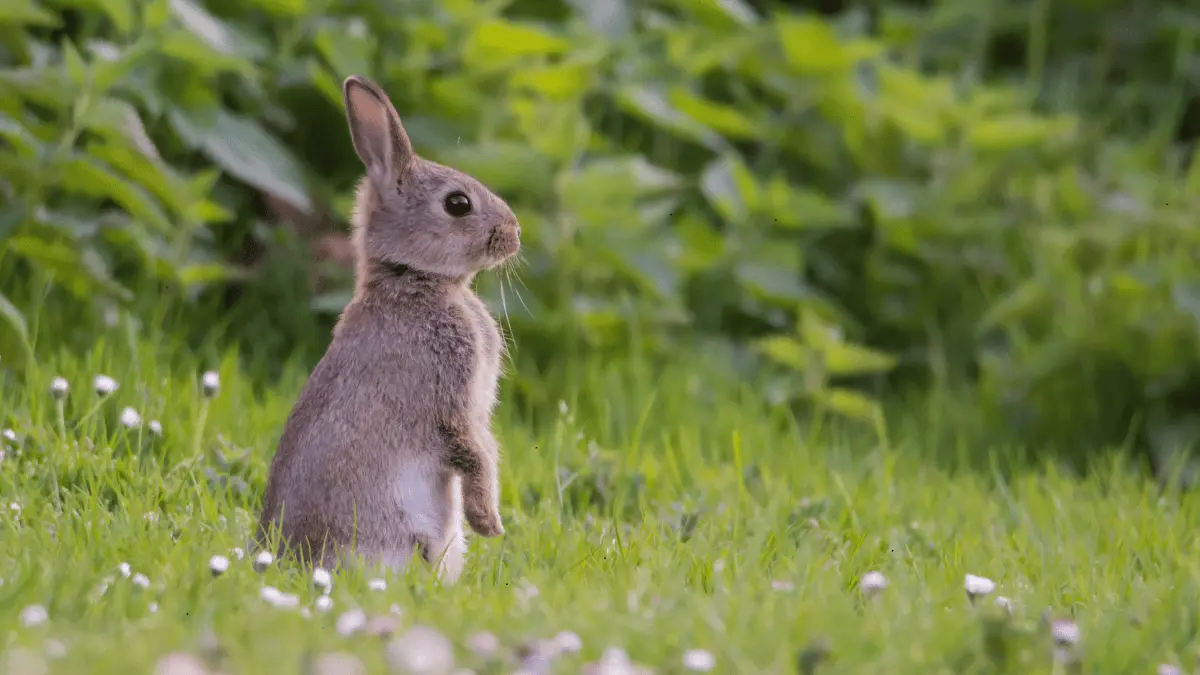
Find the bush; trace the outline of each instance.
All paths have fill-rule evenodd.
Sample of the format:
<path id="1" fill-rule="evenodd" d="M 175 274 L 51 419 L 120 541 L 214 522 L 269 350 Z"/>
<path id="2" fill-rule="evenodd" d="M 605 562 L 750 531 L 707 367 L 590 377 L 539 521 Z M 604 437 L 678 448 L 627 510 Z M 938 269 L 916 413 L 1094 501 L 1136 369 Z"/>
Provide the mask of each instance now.
<path id="1" fill-rule="evenodd" d="M 733 0 L 661 0 L 657 2 L 466 2 L 334 3 L 323 0 L 155 0 L 142 6 L 125 0 L 20 0 L 0 8 L 6 50 L 0 54 L 0 233 L 5 268 L 38 269 L 81 301 L 129 301 L 135 288 L 168 292 L 182 301 L 211 295 L 230 282 L 262 301 L 240 315 L 286 346 L 304 263 L 291 253 L 313 227 L 277 228 L 282 215 L 343 230 L 359 166 L 345 133 L 339 82 L 351 72 L 375 77 L 391 94 L 421 154 L 475 174 L 512 202 L 527 232 L 520 278 L 483 279 L 483 291 L 505 311 L 524 360 L 543 363 L 581 341 L 590 349 L 676 349 L 681 343 L 714 340 L 754 348 L 758 367 L 779 369 L 779 385 L 770 395 L 881 425 L 874 396 L 883 384 L 976 382 L 995 430 L 1110 441 L 1123 439 L 1136 412 L 1159 432 L 1178 422 L 1177 401 L 1195 400 L 1200 312 L 1199 238 L 1191 222 L 1200 174 L 1164 136 L 1099 136 L 1095 97 L 1050 101 L 1044 94 L 1092 44 L 1080 34 L 1050 48 L 1037 31 L 1079 9 L 1046 16 L 1019 59 L 982 59 L 1015 33 L 1007 21 L 991 32 L 966 20 L 983 16 L 966 0 L 925 8 L 848 9 L 833 17 Z M 311 299 L 312 310 L 332 314 L 349 298 L 344 270 Z M 1181 43 L 1136 23 L 1147 44 Z M 1101 23 L 1120 15 L 1106 5 L 1086 16 Z M 1178 92 L 1168 121 L 1178 123 L 1187 99 Z M 0 301 L 10 325 L 21 325 L 18 309 Z M 1013 67 L 1029 72 L 1026 82 L 1008 84 Z M 1130 66 L 1120 76 L 1159 76 Z"/>

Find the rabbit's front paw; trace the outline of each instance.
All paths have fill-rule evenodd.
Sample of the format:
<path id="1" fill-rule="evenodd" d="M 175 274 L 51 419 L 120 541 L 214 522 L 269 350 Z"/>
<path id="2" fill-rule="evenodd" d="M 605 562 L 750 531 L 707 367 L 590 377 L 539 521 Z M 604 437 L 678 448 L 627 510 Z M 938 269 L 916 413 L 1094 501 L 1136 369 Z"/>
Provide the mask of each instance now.
<path id="1" fill-rule="evenodd" d="M 505 533 L 499 513 L 490 506 L 476 506 L 468 504 L 465 510 L 466 519 L 472 530 L 477 534 L 484 537 L 495 537 Z"/>

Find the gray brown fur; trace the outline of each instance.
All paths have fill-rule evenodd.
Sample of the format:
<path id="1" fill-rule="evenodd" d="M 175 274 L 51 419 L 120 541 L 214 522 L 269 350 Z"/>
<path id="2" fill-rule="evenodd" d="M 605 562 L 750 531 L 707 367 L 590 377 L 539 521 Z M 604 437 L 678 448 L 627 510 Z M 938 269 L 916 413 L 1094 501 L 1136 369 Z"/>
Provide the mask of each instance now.
<path id="1" fill-rule="evenodd" d="M 504 533 L 498 509 L 498 443 L 490 430 L 504 345 L 497 323 L 470 287 L 474 275 L 517 254 L 520 226 L 507 204 L 472 177 L 417 156 L 390 101 L 377 85 L 353 76 L 343 86 L 352 141 L 368 172 L 359 188 L 354 217 L 356 292 L 337 323 L 331 344 L 309 378 L 287 422 L 270 470 L 258 535 L 261 542 L 276 528 L 281 536 L 280 553 L 291 551 L 316 564 L 332 567 L 352 551 L 370 561 L 396 568 L 404 566 L 416 550 L 453 582 L 461 570 L 465 550 L 462 517 L 478 535 L 490 537 Z M 452 217 L 443 206 L 445 197 L 456 190 L 468 195 L 473 208 L 466 217 Z"/>

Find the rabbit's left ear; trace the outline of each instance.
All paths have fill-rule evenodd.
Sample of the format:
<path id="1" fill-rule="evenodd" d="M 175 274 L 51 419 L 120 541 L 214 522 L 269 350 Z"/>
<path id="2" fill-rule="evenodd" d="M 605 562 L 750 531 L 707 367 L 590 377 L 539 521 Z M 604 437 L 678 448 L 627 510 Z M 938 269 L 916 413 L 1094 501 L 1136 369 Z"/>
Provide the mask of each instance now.
<path id="1" fill-rule="evenodd" d="M 396 111 L 386 94 L 368 79 L 355 75 L 347 78 L 343 85 L 343 94 L 352 141 L 356 152 L 366 168 L 369 178 L 380 193 L 392 189 L 397 182 L 402 181 L 413 158 L 412 145 Z"/>

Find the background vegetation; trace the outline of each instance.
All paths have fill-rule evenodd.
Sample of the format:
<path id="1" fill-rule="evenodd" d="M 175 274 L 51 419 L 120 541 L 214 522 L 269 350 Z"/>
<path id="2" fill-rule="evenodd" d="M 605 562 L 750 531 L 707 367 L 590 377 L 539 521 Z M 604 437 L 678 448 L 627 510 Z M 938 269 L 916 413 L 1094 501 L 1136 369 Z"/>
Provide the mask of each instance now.
<path id="1" fill-rule="evenodd" d="M 474 173 L 514 203 L 527 234 L 521 274 L 483 282 L 515 336 L 520 367 L 513 389 L 536 409 L 558 396 L 539 376 L 581 352 L 720 350 L 738 372 L 772 372 L 771 399 L 881 425 L 880 394 L 941 385 L 976 399 L 981 433 L 1074 448 L 1128 441 L 1165 450 L 1198 437 L 1192 414 L 1200 397 L 1200 227 L 1196 227 L 1200 168 L 1194 161 L 1200 11 L 1183 2 L 778 2 L 738 0 L 412 0 L 404 3 L 313 0 L 10 0 L 0 5 L 0 301 L 6 364 L 18 367 L 30 344 L 31 309 L 49 304 L 74 308 L 71 330 L 42 330 L 54 343 L 81 345 L 89 331 L 123 309 L 189 333 L 197 350 L 238 343 L 250 367 L 270 376 L 287 357 L 315 358 L 349 290 L 344 234 L 351 189 L 361 169 L 346 139 L 339 84 L 351 72 L 372 76 L 391 93 L 421 153 Z"/>

